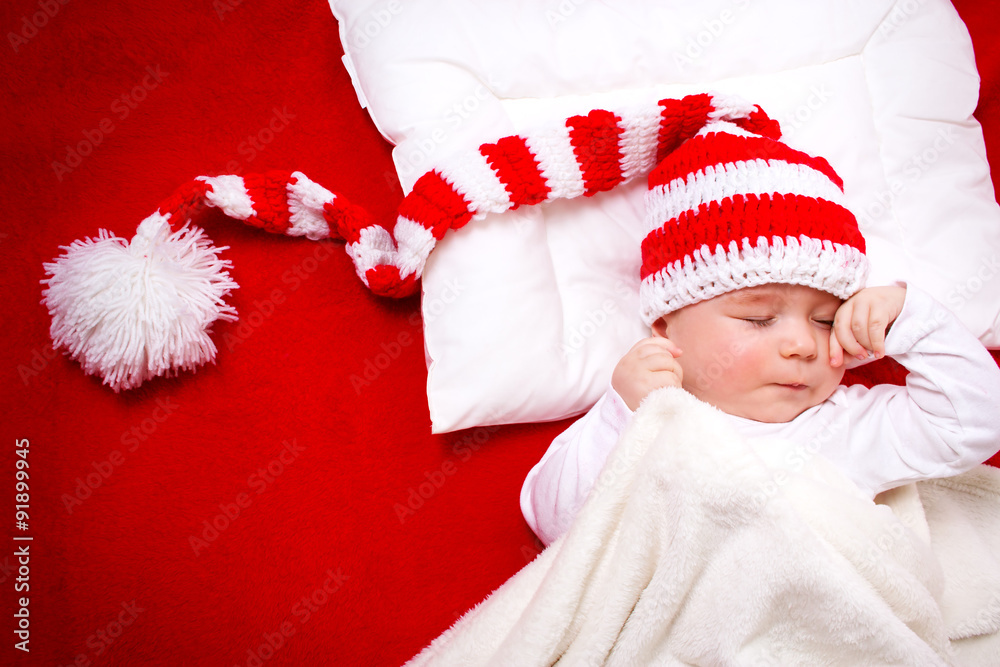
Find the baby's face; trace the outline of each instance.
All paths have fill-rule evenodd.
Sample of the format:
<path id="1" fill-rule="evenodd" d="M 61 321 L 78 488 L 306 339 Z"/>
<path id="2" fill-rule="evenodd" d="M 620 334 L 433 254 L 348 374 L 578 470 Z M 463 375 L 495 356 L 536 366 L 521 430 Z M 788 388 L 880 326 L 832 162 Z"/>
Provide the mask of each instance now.
<path id="1" fill-rule="evenodd" d="M 697 397 L 730 414 L 762 422 L 786 422 L 830 397 L 843 378 L 844 367 L 831 368 L 829 355 L 832 320 L 842 301 L 829 293 L 798 285 L 770 284 L 735 291 L 680 309 L 653 324 L 653 335 L 666 336 L 680 347 L 682 353 L 678 360 L 683 372 L 683 387 Z"/>

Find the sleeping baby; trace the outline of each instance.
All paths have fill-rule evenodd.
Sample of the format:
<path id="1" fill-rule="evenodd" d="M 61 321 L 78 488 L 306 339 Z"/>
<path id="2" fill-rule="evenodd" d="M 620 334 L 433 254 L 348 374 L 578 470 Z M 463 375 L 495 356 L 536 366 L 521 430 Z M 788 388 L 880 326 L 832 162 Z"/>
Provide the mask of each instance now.
<path id="1" fill-rule="evenodd" d="M 815 454 L 826 458 L 869 497 L 909 482 L 958 475 L 991 457 L 1000 442 L 1000 370 L 982 344 L 945 308 L 912 284 L 865 288 L 868 268 L 864 241 L 854 216 L 843 205 L 843 182 L 826 161 L 792 149 L 767 133 L 754 133 L 727 121 L 714 121 L 666 156 L 650 175 L 647 208 L 648 234 L 642 244 L 640 305 L 652 333 L 625 354 L 614 369 L 610 388 L 591 410 L 557 438 L 527 476 L 521 492 L 521 510 L 532 529 L 546 545 L 565 532 L 584 503 L 614 445 L 644 398 L 659 387 L 677 386 L 727 414 L 737 430 L 752 440 L 769 437 L 816 443 Z M 905 386 L 842 386 L 847 365 L 888 355 L 909 370 Z"/>

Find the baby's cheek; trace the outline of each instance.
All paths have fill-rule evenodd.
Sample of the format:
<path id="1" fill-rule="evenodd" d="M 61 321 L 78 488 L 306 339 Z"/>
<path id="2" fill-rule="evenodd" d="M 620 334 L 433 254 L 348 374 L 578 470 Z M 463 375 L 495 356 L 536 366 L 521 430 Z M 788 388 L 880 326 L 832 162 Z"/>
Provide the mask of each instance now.
<path id="1" fill-rule="evenodd" d="M 683 371 L 682 382 L 683 388 L 695 395 L 700 397 L 721 392 L 731 379 L 735 369 L 742 365 L 742 358 L 723 350 L 714 354 L 702 355 L 690 355 L 686 353 L 677 360 Z"/>
<path id="2" fill-rule="evenodd" d="M 828 390 L 827 395 L 823 397 L 823 400 L 828 399 L 842 382 L 845 374 L 845 368 L 841 366 L 837 368 L 830 368 L 830 372 L 826 377 L 825 383 Z"/>

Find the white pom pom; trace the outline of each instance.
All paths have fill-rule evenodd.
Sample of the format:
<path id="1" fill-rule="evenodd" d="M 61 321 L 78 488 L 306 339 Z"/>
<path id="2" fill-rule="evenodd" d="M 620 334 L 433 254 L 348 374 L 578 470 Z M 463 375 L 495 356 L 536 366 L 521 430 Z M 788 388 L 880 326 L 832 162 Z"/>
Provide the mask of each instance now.
<path id="1" fill-rule="evenodd" d="M 222 248 L 215 248 L 200 228 L 186 227 L 171 233 L 167 217 L 157 213 L 144 220 L 131 242 L 101 230 L 98 238 L 72 242 L 54 262 L 43 265 L 49 277 L 41 282 L 49 287 L 43 291 L 43 301 L 52 316 L 50 332 L 56 348 L 64 347 L 88 374 L 98 374 L 116 391 L 133 388 L 156 375 L 175 375 L 180 370 L 191 370 L 215 358 L 216 348 L 209 335 L 214 320 L 237 320 L 236 311 L 222 299 L 237 287 L 228 274 L 231 263 L 217 257 Z"/>

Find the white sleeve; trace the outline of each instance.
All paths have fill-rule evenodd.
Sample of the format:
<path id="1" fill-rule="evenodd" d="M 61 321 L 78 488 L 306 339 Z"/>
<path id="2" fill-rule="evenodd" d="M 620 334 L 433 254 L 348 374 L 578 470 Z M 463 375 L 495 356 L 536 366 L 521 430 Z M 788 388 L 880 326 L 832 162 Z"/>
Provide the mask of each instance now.
<path id="1" fill-rule="evenodd" d="M 852 431 L 863 436 L 851 438 L 852 458 L 860 482 L 877 493 L 912 481 L 953 476 L 961 473 L 990 458 L 1000 447 L 1000 369 L 987 350 L 949 310 L 918 288 L 908 286 L 903 309 L 886 337 L 886 352 L 909 371 L 905 386 L 881 385 L 868 390 L 862 387 L 850 387 L 845 394 L 852 405 Z"/>
<path id="2" fill-rule="evenodd" d="M 522 487 L 520 498 L 522 512 L 528 524 L 543 543 L 548 545 L 566 531 L 590 492 L 608 456 L 631 417 L 632 412 L 612 387 L 588 412 L 554 440 L 542 458 L 529 472 Z"/>

